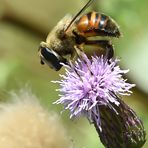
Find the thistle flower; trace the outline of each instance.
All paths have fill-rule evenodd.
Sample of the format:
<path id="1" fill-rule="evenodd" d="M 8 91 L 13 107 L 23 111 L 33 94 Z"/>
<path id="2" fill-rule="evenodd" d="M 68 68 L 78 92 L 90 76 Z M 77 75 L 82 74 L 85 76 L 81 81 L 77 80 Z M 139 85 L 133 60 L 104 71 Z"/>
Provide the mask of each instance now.
<path id="1" fill-rule="evenodd" d="M 60 91 L 62 95 L 61 95 L 60 99 L 55 102 L 55 103 L 64 105 L 65 109 L 69 109 L 71 113 L 69 118 L 76 116 L 78 116 L 84 113 L 85 114 L 86 113 L 91 115 L 92 112 L 96 113 L 96 105 L 106 105 L 113 109 L 114 111 L 114 109 L 111 103 L 113 103 L 117 105 L 119 105 L 119 103 L 117 99 L 112 95 L 113 93 L 117 95 L 128 95 L 132 92 L 129 89 L 135 86 L 134 84 L 130 84 L 126 82 L 127 81 L 122 78 L 122 75 L 128 72 L 128 70 L 121 70 L 117 64 L 120 61 L 117 59 L 108 61 L 107 59 L 102 56 L 100 57 L 94 56 L 90 61 L 84 53 L 83 55 L 83 59 L 77 59 L 79 60 L 69 66 L 64 65 L 67 67 L 66 71 L 66 75 L 59 75 L 64 79 L 60 81 L 52 81 L 58 83 L 59 83 L 61 87 L 58 91 Z"/>
<path id="2" fill-rule="evenodd" d="M 116 148 L 117 144 L 121 141 L 123 142 L 128 141 L 126 136 L 122 135 L 130 132 L 125 130 L 129 130 L 132 124 L 132 130 L 134 126 L 138 122 L 141 127 L 142 127 L 140 120 L 135 115 L 134 118 L 132 112 L 117 96 L 129 95 L 133 92 L 129 90 L 136 85 L 128 83 L 123 77 L 124 74 L 128 72 L 128 70 L 121 70 L 118 64 L 119 60 L 117 59 L 111 59 L 108 61 L 105 57 L 101 56 L 102 57 L 93 56 L 90 60 L 83 52 L 82 58 L 77 60 L 76 62 L 70 64 L 69 66 L 65 65 L 66 69 L 66 74 L 61 76 L 62 80 L 58 81 L 53 81 L 60 84 L 60 89 L 57 90 L 60 91 L 60 99 L 55 102 L 57 104 L 63 104 L 65 110 L 68 109 L 70 110 L 70 118 L 79 116 L 84 115 L 94 124 L 103 144 L 107 147 L 112 147 Z M 138 131 L 142 129 L 143 136 L 144 138 L 144 129 L 139 127 Z M 123 128 L 125 124 L 130 124 L 127 128 Z M 113 143 L 117 143 L 112 145 L 112 139 L 116 139 Z M 117 128 L 117 134 L 113 131 Z M 113 121 L 109 118 L 113 116 Z M 130 121 L 126 121 L 126 119 L 131 119 Z M 135 120 L 139 120 L 137 122 L 132 122 Z M 125 106 L 122 109 L 121 106 Z M 110 123 L 111 120 L 114 123 Z M 111 125 L 108 127 L 107 125 Z M 122 113 L 127 112 L 129 113 Z M 124 115 L 124 120 L 123 118 Z M 118 127 L 119 124 L 119 129 Z"/>

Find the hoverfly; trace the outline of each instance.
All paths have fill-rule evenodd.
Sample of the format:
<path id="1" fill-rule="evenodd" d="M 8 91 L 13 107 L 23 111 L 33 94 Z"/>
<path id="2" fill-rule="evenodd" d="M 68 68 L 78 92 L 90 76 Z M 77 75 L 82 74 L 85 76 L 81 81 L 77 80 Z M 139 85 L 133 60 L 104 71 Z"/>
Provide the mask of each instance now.
<path id="1" fill-rule="evenodd" d="M 103 36 L 114 37 L 119 38 L 121 34 L 120 33 L 119 28 L 115 21 L 110 17 L 104 14 L 102 14 L 98 12 L 93 11 L 83 15 L 81 15 L 90 5 L 94 0 L 89 0 L 85 6 L 73 17 L 70 15 L 66 15 L 54 28 L 48 35 L 46 41 L 47 42 L 41 42 L 40 44 L 39 51 L 39 55 L 41 59 L 41 64 L 42 64 L 46 63 L 49 67 L 55 69 L 56 71 L 60 70 L 62 66 L 61 63 L 63 63 L 68 64 L 68 60 L 74 58 L 77 52 L 77 54 L 79 54 L 76 49 L 76 48 L 82 50 L 85 44 L 86 45 L 95 46 L 99 49 L 97 50 L 103 49 L 108 59 L 112 58 L 114 54 L 114 52 L 112 44 L 110 40 L 93 40 L 88 38 L 90 37 Z M 69 57 L 71 58 L 66 58 L 67 55 L 71 56 Z"/>

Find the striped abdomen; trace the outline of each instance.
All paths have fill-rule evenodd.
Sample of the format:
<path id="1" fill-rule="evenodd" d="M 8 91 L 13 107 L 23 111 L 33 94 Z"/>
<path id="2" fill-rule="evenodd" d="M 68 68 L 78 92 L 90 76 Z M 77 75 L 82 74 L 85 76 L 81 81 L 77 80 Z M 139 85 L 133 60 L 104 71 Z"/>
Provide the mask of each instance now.
<path id="1" fill-rule="evenodd" d="M 110 17 L 103 14 L 101 14 L 97 12 L 92 12 L 88 13 L 80 17 L 81 18 L 77 21 L 76 22 L 76 27 L 79 33 L 84 36 L 86 37 L 93 36 L 108 36 L 119 37 L 120 35 L 119 28 L 117 24 Z"/>

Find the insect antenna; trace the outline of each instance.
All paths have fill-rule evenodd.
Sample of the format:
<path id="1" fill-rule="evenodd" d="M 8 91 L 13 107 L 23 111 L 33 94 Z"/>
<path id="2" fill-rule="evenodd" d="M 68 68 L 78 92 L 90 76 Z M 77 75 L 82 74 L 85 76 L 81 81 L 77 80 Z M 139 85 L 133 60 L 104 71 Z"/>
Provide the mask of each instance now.
<path id="1" fill-rule="evenodd" d="M 65 30 L 66 33 L 68 30 L 77 18 L 78 16 L 90 6 L 94 0 L 89 0 L 86 4 L 85 6 L 84 4 L 84 6 L 74 17 L 69 24 Z"/>

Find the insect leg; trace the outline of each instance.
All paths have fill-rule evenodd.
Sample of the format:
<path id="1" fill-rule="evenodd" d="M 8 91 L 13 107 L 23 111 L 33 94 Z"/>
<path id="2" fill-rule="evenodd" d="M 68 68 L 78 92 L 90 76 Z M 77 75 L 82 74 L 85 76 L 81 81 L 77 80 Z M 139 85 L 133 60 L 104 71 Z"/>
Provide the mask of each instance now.
<path id="1" fill-rule="evenodd" d="M 105 50 L 105 56 L 109 59 L 111 59 L 114 55 L 114 51 L 113 46 L 109 40 L 87 40 L 85 43 L 85 45 L 89 45 L 96 46 L 104 50 Z"/>
<path id="2" fill-rule="evenodd" d="M 78 58 L 81 59 L 85 58 L 84 57 L 83 44 L 79 45 L 75 45 L 74 48 L 75 52 L 73 52 L 73 54 L 71 56 L 70 61 L 74 61 Z"/>

